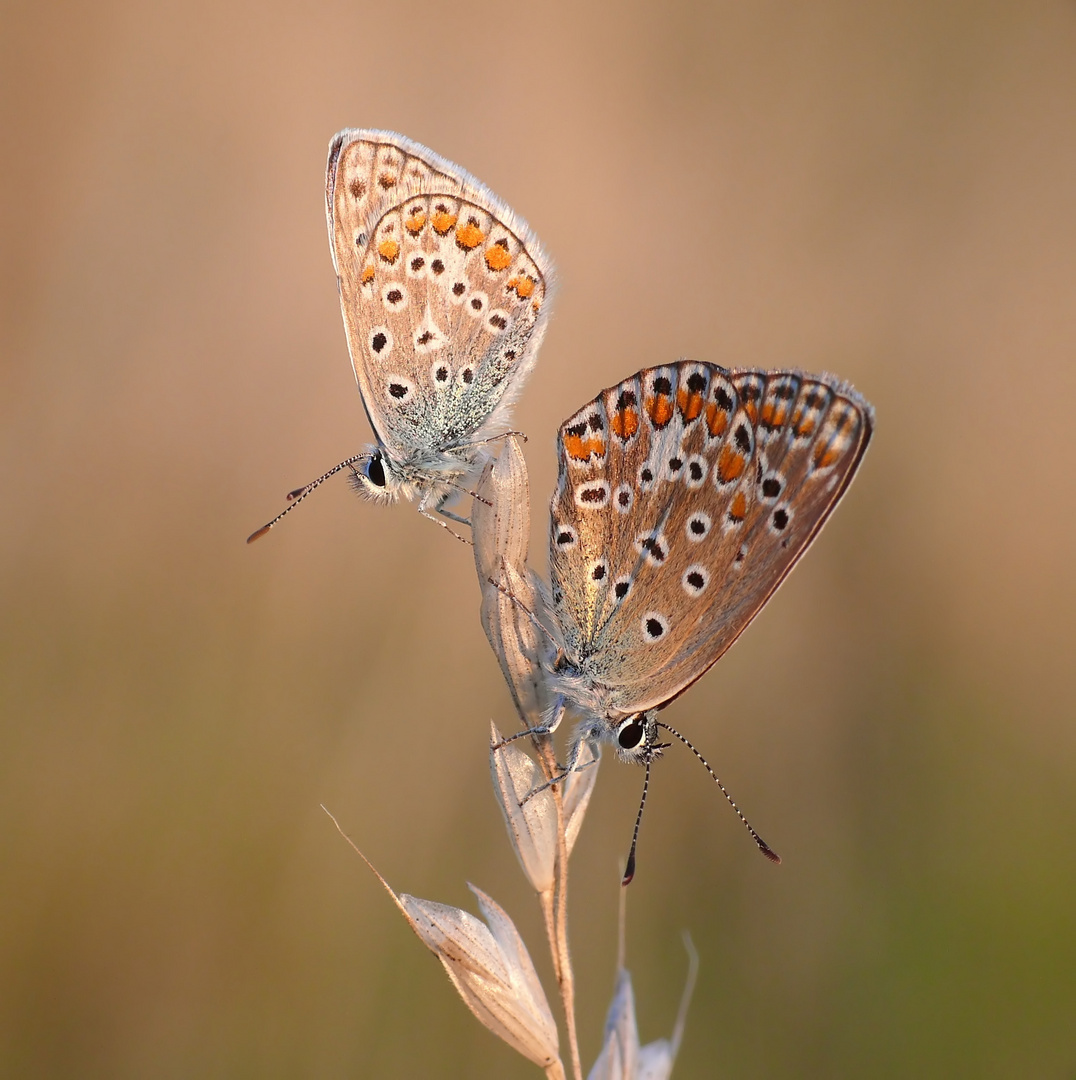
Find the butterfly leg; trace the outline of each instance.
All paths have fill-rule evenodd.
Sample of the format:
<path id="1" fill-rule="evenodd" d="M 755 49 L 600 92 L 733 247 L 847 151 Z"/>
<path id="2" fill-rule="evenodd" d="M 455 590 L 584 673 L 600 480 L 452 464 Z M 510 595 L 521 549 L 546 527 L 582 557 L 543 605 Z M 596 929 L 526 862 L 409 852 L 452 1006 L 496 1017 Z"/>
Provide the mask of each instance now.
<path id="1" fill-rule="evenodd" d="M 468 495 L 487 506 L 493 505 L 490 501 L 473 490 L 451 482 L 447 481 L 457 492 Z M 442 498 L 441 503 L 437 506 L 438 511 L 458 521 L 466 520 L 447 513 L 439 508 L 451 497 L 452 493 L 448 493 Z"/>
<path id="2" fill-rule="evenodd" d="M 532 736 L 543 736 L 550 735 L 556 731 L 564 715 L 565 705 L 563 697 L 558 696 L 557 700 L 546 712 L 543 722 L 531 728 L 526 729 L 505 738 L 491 748 L 497 751 L 504 746 L 521 738 Z"/>
<path id="3" fill-rule="evenodd" d="M 470 527 L 471 524 L 470 519 L 460 516 L 444 508 L 446 504 L 452 497 L 454 492 L 448 492 L 441 496 L 437 503 L 433 508 L 435 512 L 448 519 L 463 525 Z M 474 494 L 469 491 L 468 494 Z"/>
<path id="4" fill-rule="evenodd" d="M 512 437 L 520 438 L 524 443 L 528 442 L 528 438 L 526 434 L 520 431 L 510 430 L 505 432 L 466 444 L 468 446 L 481 446 Z"/>
<path id="5" fill-rule="evenodd" d="M 450 520 L 469 527 L 471 523 L 470 519 L 458 515 L 440 507 L 436 507 L 435 511 L 444 517 Z"/>
<path id="6" fill-rule="evenodd" d="M 418 507 L 420 514 L 438 524 L 459 541 L 473 548 L 473 542 L 457 533 L 442 519 L 446 517 L 462 524 L 470 525 L 469 521 L 452 514 L 443 510 L 443 504 L 448 496 L 443 497 L 433 509 L 442 516 L 436 517 L 428 508 L 431 493 L 428 492 L 421 500 Z"/>
<path id="7" fill-rule="evenodd" d="M 596 743 L 589 743 L 590 758 L 580 763 L 581 750 L 584 745 L 588 745 L 588 740 L 579 740 L 573 748 L 568 765 L 563 768 L 560 774 L 551 778 L 528 793 L 520 802 L 525 803 L 548 788 L 557 784 L 568 780 L 574 773 L 581 773 L 600 762 L 600 745 Z"/>

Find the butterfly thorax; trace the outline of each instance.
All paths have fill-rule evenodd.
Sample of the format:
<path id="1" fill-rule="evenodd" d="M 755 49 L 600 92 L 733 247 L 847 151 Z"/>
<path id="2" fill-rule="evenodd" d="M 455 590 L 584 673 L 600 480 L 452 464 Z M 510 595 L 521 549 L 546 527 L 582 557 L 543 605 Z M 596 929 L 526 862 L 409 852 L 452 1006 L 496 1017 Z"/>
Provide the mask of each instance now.
<path id="1" fill-rule="evenodd" d="M 368 447 L 368 457 L 365 463 L 352 474 L 352 485 L 359 494 L 376 501 L 393 502 L 399 499 L 410 501 L 420 498 L 426 504 L 437 503 L 460 490 L 460 482 L 482 464 L 485 455 L 479 447 L 472 445 L 445 450 L 417 449 L 405 456 L 393 455 L 381 446 Z"/>
<path id="2" fill-rule="evenodd" d="M 583 713 L 600 718 L 609 723 L 616 723 L 624 714 L 611 704 L 612 689 L 597 681 L 584 663 L 575 662 L 562 656 L 549 674 L 550 689 Z"/>
<path id="3" fill-rule="evenodd" d="M 615 705 L 616 694 L 614 689 L 599 682 L 587 672 L 585 664 L 578 666 L 563 658 L 549 674 L 549 688 L 580 716 L 572 739 L 573 747 L 570 756 L 575 758 L 580 743 L 612 745 L 621 760 L 630 763 L 645 763 L 661 755 L 657 739 L 656 710 L 626 712 Z"/>

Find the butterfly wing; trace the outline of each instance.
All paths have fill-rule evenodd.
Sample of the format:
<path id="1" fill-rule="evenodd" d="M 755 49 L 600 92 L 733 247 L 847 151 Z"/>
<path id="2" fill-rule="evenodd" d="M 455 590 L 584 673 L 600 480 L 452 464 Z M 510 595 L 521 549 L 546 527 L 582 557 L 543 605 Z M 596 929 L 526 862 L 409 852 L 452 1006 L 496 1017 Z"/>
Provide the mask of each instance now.
<path id="1" fill-rule="evenodd" d="M 363 401 L 379 442 L 397 459 L 421 457 L 501 432 L 508 409 L 533 365 L 544 329 L 552 268 L 533 232 L 511 209 L 468 173 L 420 145 L 393 133 L 350 129 L 339 133 L 330 145 L 326 184 L 326 206 L 330 239 L 350 354 Z"/>
<path id="2" fill-rule="evenodd" d="M 551 563 L 555 602 L 568 647 L 591 679 L 610 689 L 609 704 L 626 714 L 667 703 L 703 674 L 745 629 L 811 542 L 849 485 L 869 441 L 874 418 L 870 405 L 850 387 L 827 375 L 814 376 L 795 371 L 726 371 L 714 365 L 684 362 L 646 370 L 605 392 L 563 424 L 559 434 L 560 475 L 552 506 Z"/>

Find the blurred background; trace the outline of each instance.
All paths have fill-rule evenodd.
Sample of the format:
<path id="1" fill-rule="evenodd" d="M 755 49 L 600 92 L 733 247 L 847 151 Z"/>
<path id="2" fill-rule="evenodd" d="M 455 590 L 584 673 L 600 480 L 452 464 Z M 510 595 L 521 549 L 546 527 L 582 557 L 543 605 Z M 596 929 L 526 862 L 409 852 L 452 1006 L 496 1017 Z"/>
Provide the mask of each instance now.
<path id="1" fill-rule="evenodd" d="M 323 168 L 329 137 L 347 125 L 396 128 L 474 172 L 529 220 L 558 264 L 560 291 L 540 361 L 516 413 L 532 475 L 535 563 L 543 568 L 556 425 L 599 390 L 643 367 L 679 358 L 836 371 L 876 403 L 878 432 L 857 481 L 815 547 L 737 646 L 665 715 L 702 748 L 784 865 L 763 861 L 701 768 L 674 750 L 656 771 L 628 908 L 628 949 L 644 1041 L 670 1033 L 686 967 L 680 931 L 691 929 L 703 965 L 677 1075 L 733 1077 L 1076 1077 L 1076 771 L 1072 404 L 1076 390 L 1076 5 L 1058 2 L 541 4 L 132 2 L 15 3 L 3 15 L 0 459 L 7 488 L 0 528 L 0 1073 L 11 1076 L 528 1077 L 539 1073 L 479 1026 L 320 808 L 323 802 L 398 890 L 474 909 L 470 879 L 513 914 L 552 990 L 536 905 L 510 852 L 488 783 L 487 723 L 516 721 L 479 623 L 472 554 L 410 508 L 364 505 L 336 480 L 253 548 L 243 539 L 285 505 L 282 497 L 369 440 L 346 351 L 323 221 Z M 614 977 L 618 883 L 642 776 L 607 759 L 573 863 L 572 922 L 583 1058 L 594 1061 Z"/>

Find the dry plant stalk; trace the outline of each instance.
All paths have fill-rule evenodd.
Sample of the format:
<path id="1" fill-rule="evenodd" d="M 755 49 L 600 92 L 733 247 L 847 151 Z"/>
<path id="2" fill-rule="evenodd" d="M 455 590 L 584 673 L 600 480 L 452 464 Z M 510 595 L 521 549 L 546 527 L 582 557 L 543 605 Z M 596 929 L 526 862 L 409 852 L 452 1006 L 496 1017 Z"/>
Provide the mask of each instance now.
<path id="1" fill-rule="evenodd" d="M 588 740 L 580 745 L 567 776 L 557 762 L 551 733 L 560 717 L 551 718 L 541 659 L 553 646 L 549 631 L 540 621 L 545 601 L 542 585 L 527 566 L 530 518 L 528 473 L 517 441 L 509 436 L 500 457 L 488 463 L 478 484 L 472 519 L 476 565 L 482 590 L 481 619 L 525 728 L 506 740 L 491 722 L 490 766 L 494 789 L 518 863 L 538 896 L 563 1012 L 573 1080 L 583 1080 L 575 1017 L 575 989 L 568 935 L 568 874 L 570 854 L 581 827 L 598 774 L 600 750 Z M 487 895 L 472 885 L 484 922 L 465 910 L 396 893 L 353 843 L 423 943 L 438 957 L 464 1002 L 485 1026 L 544 1071 L 550 1080 L 566 1080 L 556 1023 L 524 942 L 508 914 Z M 631 978 L 623 963 L 623 899 L 617 981 L 600 1054 L 587 1080 L 668 1080 L 680 1045 L 697 963 L 689 944 L 691 968 L 673 1038 L 639 1046 Z M 522 737 L 531 739 L 535 760 L 518 747 Z"/>

